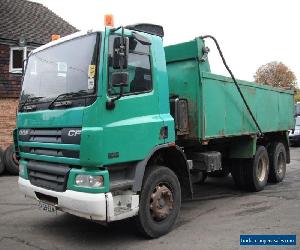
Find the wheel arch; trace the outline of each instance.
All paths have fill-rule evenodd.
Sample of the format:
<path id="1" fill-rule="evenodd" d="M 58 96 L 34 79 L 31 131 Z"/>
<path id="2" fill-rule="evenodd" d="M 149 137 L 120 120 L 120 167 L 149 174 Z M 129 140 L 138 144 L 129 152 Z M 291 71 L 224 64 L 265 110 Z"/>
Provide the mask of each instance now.
<path id="1" fill-rule="evenodd" d="M 174 144 L 164 144 L 156 147 L 150 153 L 147 158 L 137 164 L 136 169 L 134 180 L 133 191 L 140 191 L 142 186 L 145 170 L 155 165 L 162 165 L 167 167 L 171 169 L 176 175 L 180 183 L 182 196 L 183 199 L 187 199 L 192 198 L 193 191 L 190 177 L 189 168 L 186 157 L 182 149 Z"/>

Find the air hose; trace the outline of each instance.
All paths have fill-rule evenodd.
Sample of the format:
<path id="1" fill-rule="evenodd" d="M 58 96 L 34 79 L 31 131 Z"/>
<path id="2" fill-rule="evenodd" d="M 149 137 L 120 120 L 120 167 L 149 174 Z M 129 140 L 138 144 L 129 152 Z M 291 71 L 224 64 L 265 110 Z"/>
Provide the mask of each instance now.
<path id="1" fill-rule="evenodd" d="M 213 40 L 218 50 L 220 56 L 222 60 L 223 64 L 229 73 L 240 95 L 248 111 L 256 126 L 259 132 L 258 135 L 260 137 L 264 136 L 263 135 L 263 133 L 259 125 L 250 108 L 239 86 L 231 70 L 227 64 L 222 52 L 222 51 L 216 38 L 210 35 L 209 35 L 200 36 L 200 38 L 204 40 L 204 39 L 209 38 Z"/>

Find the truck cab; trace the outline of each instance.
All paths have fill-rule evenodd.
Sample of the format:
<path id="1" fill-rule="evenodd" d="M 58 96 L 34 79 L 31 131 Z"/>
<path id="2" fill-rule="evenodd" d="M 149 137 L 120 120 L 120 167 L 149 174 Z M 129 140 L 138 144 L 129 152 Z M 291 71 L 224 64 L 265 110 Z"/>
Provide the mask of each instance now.
<path id="1" fill-rule="evenodd" d="M 121 29 L 114 32 L 108 28 L 103 32 L 82 32 L 54 41 L 35 50 L 30 55 L 26 65 L 17 120 L 17 133 L 15 137 L 20 159 L 20 173 L 19 184 L 22 191 L 29 197 L 38 199 L 45 210 L 58 209 L 86 218 L 104 223 L 136 215 L 138 211 L 139 203 L 138 193 L 141 189 L 143 176 L 146 163 L 145 159 L 150 158 L 157 148 L 174 146 L 175 137 L 174 130 L 174 120 L 170 114 L 168 84 L 164 52 L 161 37 L 156 34 L 128 29 L 123 30 L 127 48 L 126 70 L 128 78 L 127 85 L 121 87 L 112 85 L 113 74 L 120 72 L 120 66 L 114 66 L 114 54 L 118 48 L 114 47 L 115 40 L 121 37 Z M 132 35 L 133 32 L 138 33 L 142 40 Z M 114 98 L 113 107 L 108 107 Z M 122 88 L 122 96 L 120 97 L 120 88 Z"/>

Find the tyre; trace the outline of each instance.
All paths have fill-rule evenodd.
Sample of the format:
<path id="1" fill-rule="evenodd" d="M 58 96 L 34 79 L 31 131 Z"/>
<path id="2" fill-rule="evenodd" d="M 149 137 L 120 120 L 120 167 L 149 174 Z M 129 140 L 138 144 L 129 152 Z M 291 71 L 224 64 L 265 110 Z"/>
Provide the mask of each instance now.
<path id="1" fill-rule="evenodd" d="M 5 168 L 5 166 L 3 160 L 3 151 L 0 147 L 0 175 L 4 172 Z"/>
<path id="2" fill-rule="evenodd" d="M 245 167 L 244 160 L 242 159 L 238 159 L 234 160 L 231 167 L 231 171 L 230 171 L 233 178 L 235 184 L 237 188 L 242 189 L 246 188 L 245 187 Z"/>
<path id="3" fill-rule="evenodd" d="M 16 159 L 14 146 L 12 143 L 4 152 L 3 161 L 4 159 L 4 164 L 6 168 L 6 169 L 10 174 L 14 175 L 18 175 L 19 171 L 19 167 L 17 159 Z"/>
<path id="4" fill-rule="evenodd" d="M 268 151 L 269 153 L 270 164 L 269 177 L 269 182 L 277 183 L 282 181 L 284 179 L 286 172 L 286 151 L 285 147 L 282 142 L 278 142 L 271 145 Z"/>
<path id="5" fill-rule="evenodd" d="M 180 184 L 177 177 L 173 171 L 166 167 L 160 166 L 153 166 L 148 169 L 145 174 L 140 195 L 140 199 L 139 212 L 136 218 L 137 227 L 144 236 L 151 238 L 157 238 L 169 232 L 177 221 L 179 214 L 181 203 L 181 191 Z"/>
<path id="6" fill-rule="evenodd" d="M 269 171 L 269 159 L 267 151 L 265 147 L 263 146 L 258 146 L 254 157 L 251 159 L 245 161 L 246 166 L 245 167 L 245 176 L 244 174 L 245 180 L 244 178 L 245 184 L 245 188 L 250 191 L 259 191 L 263 190 L 266 184 L 267 184 Z"/>

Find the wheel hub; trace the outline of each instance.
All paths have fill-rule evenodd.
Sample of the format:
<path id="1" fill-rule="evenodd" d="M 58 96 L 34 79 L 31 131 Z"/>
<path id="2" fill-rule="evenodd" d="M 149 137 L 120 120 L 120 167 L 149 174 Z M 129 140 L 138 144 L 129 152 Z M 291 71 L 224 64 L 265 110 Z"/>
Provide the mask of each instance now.
<path id="1" fill-rule="evenodd" d="M 150 211 L 153 219 L 157 221 L 159 221 L 163 220 L 168 217 L 170 213 L 173 208 L 174 199 L 171 191 L 166 185 L 162 184 L 158 184 L 153 191 L 150 201 Z"/>
<path id="2" fill-rule="evenodd" d="M 260 159 L 258 165 L 258 174 L 257 172 L 258 179 L 260 182 L 264 181 L 265 178 L 267 173 L 267 163 L 265 159 Z"/>

